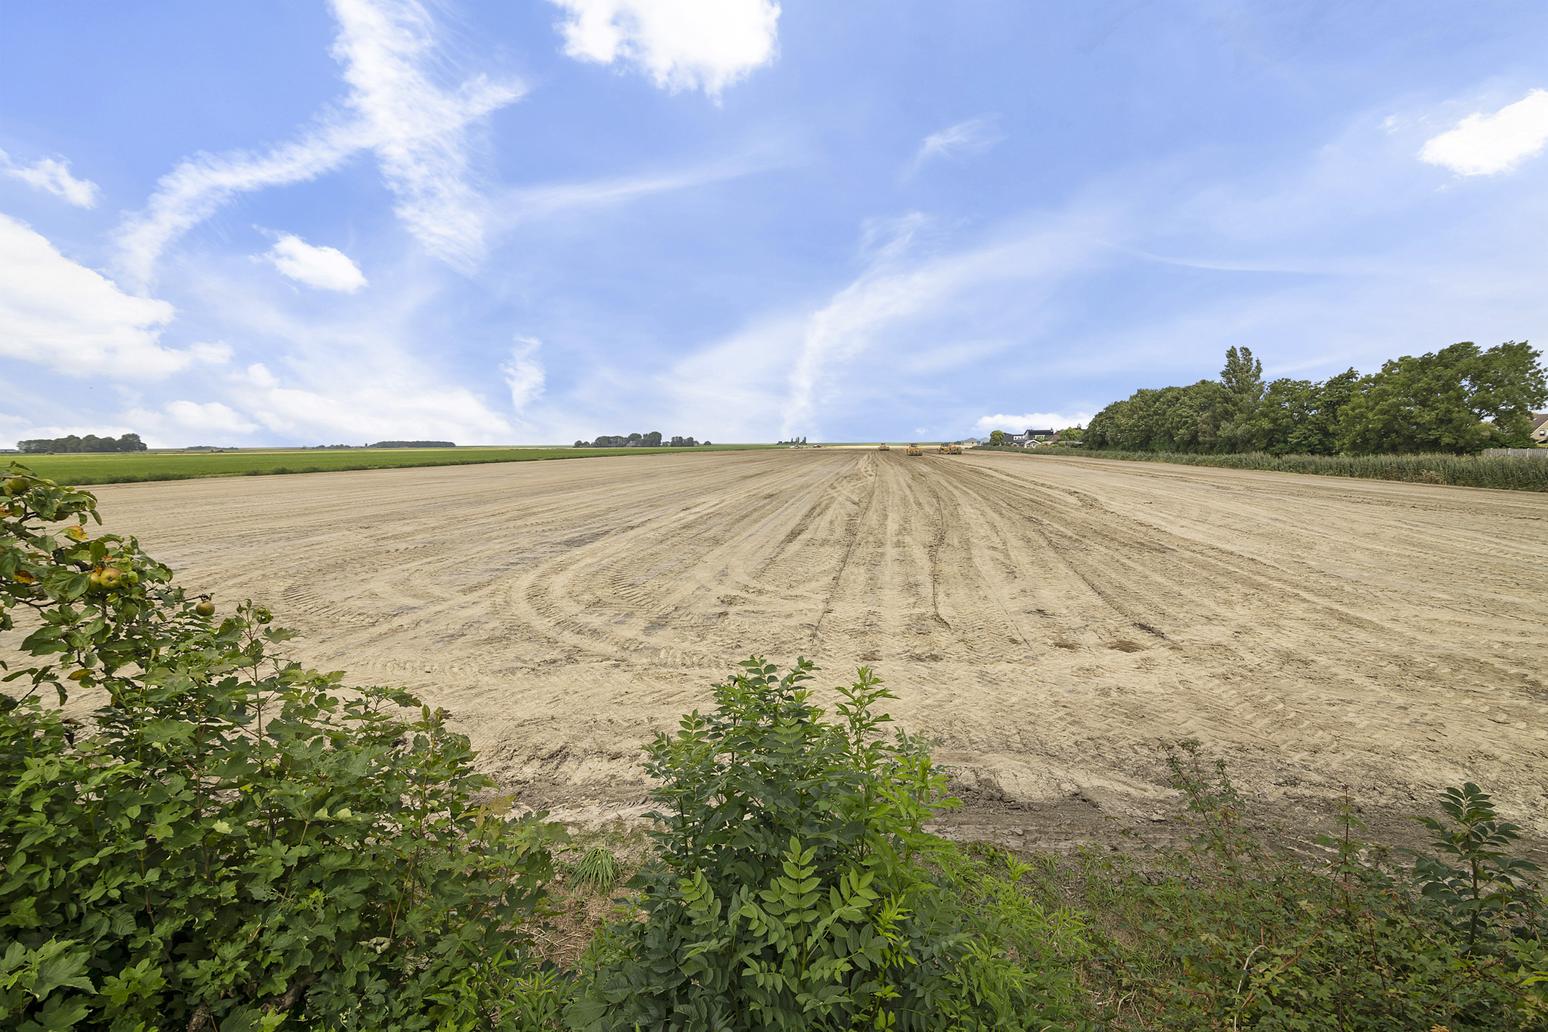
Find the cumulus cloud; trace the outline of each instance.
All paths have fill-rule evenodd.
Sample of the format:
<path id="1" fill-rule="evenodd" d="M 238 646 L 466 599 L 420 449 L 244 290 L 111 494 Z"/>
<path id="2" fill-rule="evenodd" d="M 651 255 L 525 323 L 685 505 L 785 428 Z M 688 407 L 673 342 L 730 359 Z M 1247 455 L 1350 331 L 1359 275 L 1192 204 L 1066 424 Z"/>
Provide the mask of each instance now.
<path id="1" fill-rule="evenodd" d="M 278 380 L 263 363 L 252 363 L 246 369 L 244 375 L 246 380 L 253 385 L 262 388 L 270 388 L 278 385 Z"/>
<path id="2" fill-rule="evenodd" d="M 229 362 L 233 356 L 233 351 L 228 344 L 218 342 L 200 342 L 190 345 L 188 352 L 194 361 L 202 364 L 215 365 L 221 365 Z"/>
<path id="3" fill-rule="evenodd" d="M 986 435 L 995 429 L 1011 433 L 1021 433 L 1028 429 L 1047 429 L 1060 430 L 1071 427 L 1087 425 L 1093 415 L 1087 412 L 1076 412 L 1067 414 L 1054 412 L 1031 412 L 1016 414 L 994 414 L 980 417 L 973 426 L 980 435 Z"/>
<path id="4" fill-rule="evenodd" d="M 77 178 L 71 173 L 69 162 L 62 158 L 43 158 L 29 165 L 15 165 L 4 151 L 0 151 L 0 172 L 56 196 L 77 207 L 93 208 L 98 200 L 99 187 L 90 180 Z"/>
<path id="5" fill-rule="evenodd" d="M 189 400 L 173 400 L 159 409 L 133 408 L 125 413 L 127 420 L 158 442 L 169 442 L 173 446 L 217 442 L 212 440 L 247 435 L 258 428 L 257 424 L 222 402 L 197 402 Z"/>
<path id="6" fill-rule="evenodd" d="M 474 76 L 452 91 L 437 85 L 430 72 L 437 59 L 433 22 L 419 0 L 332 0 L 340 31 L 332 49 L 350 88 L 344 101 L 349 113 L 330 112 L 297 139 L 258 153 L 243 151 L 190 157 L 161 178 L 145 209 L 128 218 L 119 231 L 120 265 L 132 283 L 148 284 L 161 254 L 176 240 L 239 194 L 315 180 L 364 150 L 373 152 L 395 200 L 394 212 L 430 254 L 460 268 L 471 268 L 484 253 L 485 203 L 469 181 L 468 130 L 472 123 L 520 98 L 524 90 L 518 82 Z"/>
<path id="7" fill-rule="evenodd" d="M 379 375 L 360 382 L 308 387 L 275 386 L 253 390 L 245 406 L 252 419 L 284 440 L 307 439 L 330 442 L 356 440 L 365 441 L 388 439 L 439 439 L 467 443 L 491 443 L 509 439 L 510 424 L 491 409 L 477 395 L 464 388 Z"/>
<path id="8" fill-rule="evenodd" d="M 349 256 L 332 247 L 311 244 L 293 234 L 282 234 L 273 246 L 264 256 L 280 273 L 297 282 L 319 289 L 351 293 L 365 286 L 368 282 L 360 269 Z"/>
<path id="9" fill-rule="evenodd" d="M 986 151 L 1005 139 L 999 128 L 997 115 L 980 115 L 955 124 L 928 135 L 923 139 L 909 166 L 910 172 L 915 171 L 933 159 L 961 157 Z"/>
<path id="10" fill-rule="evenodd" d="M 510 359 L 500 367 L 509 391 L 513 409 L 520 415 L 544 394 L 546 377 L 544 366 L 538 355 L 542 343 L 535 338 L 524 337 L 518 338 L 512 350 Z"/>
<path id="11" fill-rule="evenodd" d="M 199 362 L 219 359 L 207 346 L 184 351 L 167 348 L 159 342 L 162 329 L 174 316 L 174 307 L 166 301 L 128 294 L 103 275 L 62 255 L 46 238 L 16 219 L 0 214 L 0 356 L 36 363 L 71 376 L 104 376 L 117 379 L 153 379 L 168 376 Z"/>
<path id="12" fill-rule="evenodd" d="M 1420 160 L 1447 168 L 1461 175 L 1492 175 L 1513 170 L 1524 161 L 1541 153 L 1548 145 L 1548 90 L 1534 89 L 1521 99 L 1491 114 L 1475 113 L 1468 116 L 1451 129 L 1429 139 L 1420 151 Z"/>
<path id="13" fill-rule="evenodd" d="M 780 7 L 772 0 L 553 0 L 568 15 L 560 26 L 568 56 L 604 64 L 623 63 L 641 69 L 659 87 L 671 90 L 701 89 L 711 97 L 775 58 Z"/>

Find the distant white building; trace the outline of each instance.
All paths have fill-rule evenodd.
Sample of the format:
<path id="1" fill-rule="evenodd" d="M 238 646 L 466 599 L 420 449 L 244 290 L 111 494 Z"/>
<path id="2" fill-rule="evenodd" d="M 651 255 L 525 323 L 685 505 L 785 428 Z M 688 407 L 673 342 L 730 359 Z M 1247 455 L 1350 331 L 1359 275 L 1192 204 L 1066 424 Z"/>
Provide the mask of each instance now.
<path id="1" fill-rule="evenodd" d="M 1034 447 L 1049 441 L 1055 436 L 1055 431 L 1051 429 L 1028 429 L 1024 433 L 1007 435 L 1005 443 L 1019 447 Z"/>
<path id="2" fill-rule="evenodd" d="M 1533 424 L 1532 439 L 1539 444 L 1548 443 L 1548 413 L 1532 413 L 1532 420 Z"/>

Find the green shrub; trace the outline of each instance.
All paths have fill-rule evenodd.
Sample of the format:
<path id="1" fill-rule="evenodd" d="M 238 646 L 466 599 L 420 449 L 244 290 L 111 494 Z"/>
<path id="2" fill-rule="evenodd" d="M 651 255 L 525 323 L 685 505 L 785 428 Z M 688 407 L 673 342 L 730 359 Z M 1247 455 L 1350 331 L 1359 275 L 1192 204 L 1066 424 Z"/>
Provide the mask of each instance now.
<path id="1" fill-rule="evenodd" d="M 1188 743 L 1170 759 L 1173 785 L 1182 791 L 1200 830 L 1194 847 L 1142 871 L 1127 860 L 1087 856 L 1073 881 L 1088 912 L 1094 949 L 1089 978 L 1109 1001 L 1104 1016 L 1112 1028 L 1331 1030 L 1447 1029 L 1498 1032 L 1548 1029 L 1548 996 L 1532 978 L 1542 970 L 1548 931 L 1523 879 L 1527 868 L 1498 851 L 1508 841 L 1472 792 L 1451 789 L 1442 800 L 1446 819 L 1430 822 L 1438 837 L 1458 847 L 1447 851 L 1455 868 L 1423 856 L 1412 871 L 1396 867 L 1383 851 L 1359 840 L 1360 822 L 1350 800 L 1340 809 L 1340 834 L 1320 839 L 1328 854 L 1325 868 L 1277 853 L 1242 828 L 1240 800 L 1223 767 L 1203 763 L 1196 744 Z M 1482 866 L 1476 893 L 1469 874 L 1475 862 Z M 1449 886 L 1443 894 L 1431 888 L 1439 878 Z"/>
<path id="2" fill-rule="evenodd" d="M 1010 1029 L 1047 1027 L 1050 1013 L 1076 997 L 1072 971 L 1031 973 L 1012 953 L 1009 928 L 983 916 L 1000 910 L 1000 901 L 963 899 L 954 880 L 928 861 L 951 851 L 922 828 L 948 802 L 942 776 L 919 744 L 903 736 L 884 739 L 876 703 L 891 696 L 867 668 L 839 694 L 835 720 L 827 720 L 806 686 L 813 666 L 804 659 L 785 675 L 756 657 L 715 690 L 716 710 L 685 716 L 676 735 L 660 735 L 649 748 L 647 769 L 655 779 L 658 858 L 635 879 L 642 916 L 613 927 L 596 951 L 569 1019 L 583 1029 L 673 1028 L 686 1030 L 843 1029 Z M 1026 945 L 1035 914 L 1027 910 L 1015 930 Z"/>
<path id="3" fill-rule="evenodd" d="M 0 699 L 0 1026 L 18 1029 L 437 1029 L 537 1027 L 564 999 L 529 959 L 521 925 L 540 907 L 553 868 L 548 848 L 560 832 L 536 818 L 512 820 L 477 804 L 490 782 L 473 771 L 467 739 L 448 730 L 445 718 L 404 692 L 342 688 L 338 676 L 305 671 L 276 652 L 288 636 L 252 603 L 216 619 L 209 601 L 190 599 L 132 538 L 90 534 L 96 501 L 13 468 L 0 501 L 0 643 L 31 658 L 5 675 L 15 696 Z M 41 693 L 91 690 L 104 702 L 85 726 L 41 705 Z"/>

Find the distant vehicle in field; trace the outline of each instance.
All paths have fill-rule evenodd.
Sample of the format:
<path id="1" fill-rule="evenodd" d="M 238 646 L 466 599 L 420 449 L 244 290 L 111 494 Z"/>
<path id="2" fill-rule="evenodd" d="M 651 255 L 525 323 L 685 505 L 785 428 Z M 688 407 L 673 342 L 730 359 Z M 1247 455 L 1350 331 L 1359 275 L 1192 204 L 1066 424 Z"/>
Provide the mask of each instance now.
<path id="1" fill-rule="evenodd" d="M 890 451 L 890 446 L 886 443 L 881 443 L 878 447 L 878 451 Z"/>
<path id="2" fill-rule="evenodd" d="M 923 453 L 922 449 L 915 443 L 910 443 L 905 450 L 905 454 L 908 456 L 921 456 Z"/>
<path id="3" fill-rule="evenodd" d="M 942 450 L 945 454 L 952 455 L 961 455 L 963 451 L 962 445 L 953 443 L 942 446 Z"/>

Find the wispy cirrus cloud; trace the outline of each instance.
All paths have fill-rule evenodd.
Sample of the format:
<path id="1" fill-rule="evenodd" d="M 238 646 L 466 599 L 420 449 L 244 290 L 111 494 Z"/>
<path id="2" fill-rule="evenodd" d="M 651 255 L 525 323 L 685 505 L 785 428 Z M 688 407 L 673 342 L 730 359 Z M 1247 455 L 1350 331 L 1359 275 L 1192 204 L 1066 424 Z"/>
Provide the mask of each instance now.
<path id="1" fill-rule="evenodd" d="M 877 346 L 881 338 L 896 339 L 909 324 L 943 317 L 978 293 L 1013 285 L 1022 304 L 1065 278 L 1083 274 L 1094 255 L 1110 253 L 1105 219 L 1079 211 L 1011 232 L 985 242 L 908 263 L 895 252 L 848 284 L 806 319 L 791 373 L 782 431 L 785 436 L 813 432 L 838 380 L 843 378 L 846 367 Z"/>
<path id="2" fill-rule="evenodd" d="M 522 97 L 524 89 L 517 81 L 476 75 L 454 90 L 441 87 L 430 73 L 437 56 L 434 23 L 420 0 L 331 0 L 339 31 L 332 50 L 349 88 L 342 111 L 328 111 L 296 139 L 260 152 L 241 151 L 191 157 L 163 176 L 144 209 L 130 216 L 118 230 L 119 263 L 128 280 L 144 288 L 152 281 L 156 264 L 167 247 L 239 194 L 310 181 L 336 169 L 360 152 L 372 151 L 395 198 L 395 213 L 430 254 L 456 267 L 470 269 L 484 253 L 486 203 L 470 182 L 467 130 L 476 121 Z"/>
<path id="3" fill-rule="evenodd" d="M 963 157 L 985 152 L 1004 140 L 1004 134 L 999 127 L 999 115 L 987 114 L 970 118 L 929 134 L 921 142 L 906 170 L 911 175 L 933 160 Z"/>
<path id="4" fill-rule="evenodd" d="M 87 179 L 78 178 L 71 173 L 69 160 L 56 157 L 44 157 L 30 164 L 22 165 L 15 164 L 4 151 L 0 151 L 0 171 L 35 188 L 54 195 L 77 207 L 90 209 L 95 206 L 100 192 L 97 184 Z"/>
<path id="5" fill-rule="evenodd" d="M 509 230 L 524 223 L 563 214 L 604 209 L 653 195 L 676 192 L 736 179 L 777 168 L 789 161 L 788 156 L 776 156 L 759 152 L 725 160 L 692 165 L 673 171 L 643 171 L 630 175 L 516 187 L 507 190 L 493 198 L 492 233 Z"/>
<path id="6" fill-rule="evenodd" d="M 699 89 L 713 97 L 757 68 L 774 60 L 780 6 L 772 0 L 551 0 L 568 15 L 560 26 L 568 56 L 602 64 L 625 63 L 644 71 L 658 87 L 672 90 Z"/>
<path id="7" fill-rule="evenodd" d="M 346 101 L 366 128 L 386 182 L 396 198 L 395 213 L 433 255 L 465 269 L 481 258 L 484 247 L 484 201 L 470 182 L 466 130 L 469 123 L 518 100 L 526 90 L 515 79 L 494 80 L 480 73 L 450 92 L 435 84 L 429 72 L 435 53 L 434 26 L 424 6 L 415 0 L 333 0 L 332 5 L 341 30 L 333 49 L 351 89 Z"/>
<path id="8" fill-rule="evenodd" d="M 500 366 L 509 391 L 512 406 L 519 416 L 524 415 L 532 404 L 541 398 L 545 390 L 546 372 L 539 355 L 542 343 L 534 337 L 518 337 L 512 349 L 510 358 Z"/>
<path id="9" fill-rule="evenodd" d="M 1491 113 L 1474 113 L 1461 120 L 1456 126 L 1427 140 L 1420 152 L 1421 161 L 1444 167 L 1464 176 L 1494 175 L 1510 171 L 1548 148 L 1548 90 L 1534 88 L 1522 98 Z"/>

